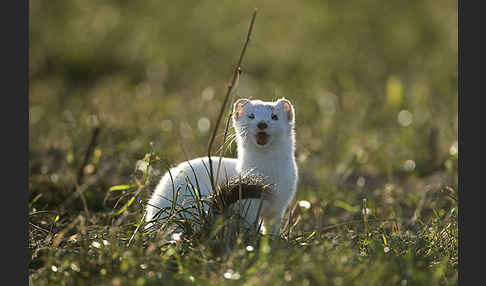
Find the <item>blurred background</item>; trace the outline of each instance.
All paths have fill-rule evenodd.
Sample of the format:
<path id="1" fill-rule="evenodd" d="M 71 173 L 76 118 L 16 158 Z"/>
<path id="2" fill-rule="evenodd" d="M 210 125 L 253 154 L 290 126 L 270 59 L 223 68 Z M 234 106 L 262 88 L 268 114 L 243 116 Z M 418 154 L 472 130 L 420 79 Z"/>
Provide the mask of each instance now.
<path id="1" fill-rule="evenodd" d="M 457 187 L 458 115 L 458 32 L 457 1 L 420 0 L 396 1 L 329 0 L 325 1 L 211 1 L 39 0 L 30 2 L 29 57 L 29 177 L 31 202 L 35 197 L 37 208 L 54 209 L 71 198 L 76 184 L 86 184 L 85 198 L 90 211 L 111 211 L 114 205 L 103 203 L 109 186 L 128 183 L 133 179 L 136 162 L 153 150 L 162 158 L 159 170 L 187 159 L 205 155 L 209 138 L 247 32 L 252 11 L 259 8 L 251 41 L 243 62 L 241 80 L 233 98 L 244 97 L 267 100 L 285 97 L 293 103 L 296 111 L 296 153 L 300 177 L 297 197 L 322 206 L 326 214 L 319 223 L 330 223 L 359 205 L 363 196 L 368 198 L 369 206 L 377 217 L 411 216 L 424 193 L 443 184 Z M 221 123 L 213 153 L 220 147 L 224 127 Z M 73 200 L 70 211 L 82 210 L 81 200 Z M 236 156 L 236 146 L 232 145 L 225 151 L 225 156 Z"/>

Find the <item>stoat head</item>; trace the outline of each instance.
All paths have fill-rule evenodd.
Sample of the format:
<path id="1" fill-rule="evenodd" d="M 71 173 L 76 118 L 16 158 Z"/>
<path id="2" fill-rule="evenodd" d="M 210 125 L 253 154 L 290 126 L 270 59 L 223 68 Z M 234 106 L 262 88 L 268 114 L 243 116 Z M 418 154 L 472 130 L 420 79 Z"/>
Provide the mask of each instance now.
<path id="1" fill-rule="evenodd" d="M 251 100 L 242 98 L 236 101 L 233 107 L 233 124 L 239 143 L 249 147 L 249 145 L 264 149 L 278 142 L 288 142 L 290 137 L 293 136 L 293 130 L 295 118 L 294 114 L 294 109 L 289 100 L 283 98 L 273 102 L 266 102 L 259 100 Z"/>

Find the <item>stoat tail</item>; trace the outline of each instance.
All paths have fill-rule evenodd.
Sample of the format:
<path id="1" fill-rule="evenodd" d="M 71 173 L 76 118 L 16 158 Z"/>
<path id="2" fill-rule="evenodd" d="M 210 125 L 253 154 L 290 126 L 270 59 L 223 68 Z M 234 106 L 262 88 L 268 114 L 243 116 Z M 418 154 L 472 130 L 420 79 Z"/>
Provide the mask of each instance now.
<path id="1" fill-rule="evenodd" d="M 230 178 L 218 186 L 218 192 L 213 198 L 211 208 L 215 214 L 222 214 L 225 208 L 229 207 L 231 205 L 236 203 L 240 200 L 251 199 L 258 199 L 269 200 L 272 196 L 272 185 L 264 183 L 265 181 L 265 177 L 248 172 L 246 174 L 238 175 Z"/>

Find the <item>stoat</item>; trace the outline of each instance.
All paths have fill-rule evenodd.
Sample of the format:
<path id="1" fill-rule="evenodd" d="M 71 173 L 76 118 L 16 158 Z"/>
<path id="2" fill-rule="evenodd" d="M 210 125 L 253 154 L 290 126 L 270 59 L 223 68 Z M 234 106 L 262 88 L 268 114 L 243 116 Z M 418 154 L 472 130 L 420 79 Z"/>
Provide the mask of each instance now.
<path id="1" fill-rule="evenodd" d="M 274 102 L 267 102 L 259 100 L 239 99 L 234 103 L 232 117 L 232 121 L 236 136 L 237 148 L 237 158 L 222 158 L 221 167 L 216 185 L 220 184 L 231 177 L 250 172 L 265 177 L 265 182 L 273 186 L 271 199 L 262 201 L 262 206 L 260 212 L 264 228 L 267 232 L 278 234 L 282 218 L 295 195 L 298 178 L 298 172 L 294 154 L 295 146 L 295 136 L 294 131 L 295 113 L 294 108 L 288 99 L 280 99 Z M 173 168 L 162 177 L 147 205 L 145 220 L 149 222 L 155 219 L 163 219 L 168 216 L 173 206 L 173 202 L 179 207 L 187 208 L 195 201 L 193 187 L 198 189 L 202 198 L 207 198 L 213 194 L 209 177 L 209 164 L 208 157 L 201 157 L 184 162 Z M 242 201 L 244 208 L 245 220 L 248 225 L 255 225 L 260 203 L 260 199 L 247 199 Z M 216 177 L 216 170 L 218 165 L 219 157 L 211 157 L 214 177 Z M 207 212 L 210 204 L 202 204 L 202 211 Z M 197 216 L 197 208 L 188 208 L 191 213 Z"/>

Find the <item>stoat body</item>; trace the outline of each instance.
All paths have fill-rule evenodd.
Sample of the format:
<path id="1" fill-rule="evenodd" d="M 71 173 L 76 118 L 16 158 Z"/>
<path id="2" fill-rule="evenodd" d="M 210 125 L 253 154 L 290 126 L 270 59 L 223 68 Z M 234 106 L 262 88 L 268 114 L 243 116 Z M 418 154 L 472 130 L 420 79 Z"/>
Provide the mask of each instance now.
<path id="1" fill-rule="evenodd" d="M 264 176 L 267 183 L 273 186 L 271 200 L 264 200 L 260 212 L 266 232 L 278 233 L 283 216 L 295 195 L 298 178 L 298 172 L 294 153 L 295 139 L 294 130 L 295 114 L 294 109 L 290 101 L 283 99 L 273 102 L 266 102 L 257 100 L 240 99 L 234 103 L 232 121 L 236 135 L 237 149 L 237 158 L 222 158 L 220 171 L 216 184 L 222 184 L 226 179 L 236 175 L 250 172 Z M 207 157 L 200 157 L 180 164 L 173 168 L 162 177 L 147 205 L 145 220 L 148 222 L 158 218 L 162 219 L 168 215 L 174 203 L 182 207 L 189 207 L 194 200 L 194 196 L 190 184 L 199 189 L 202 198 L 207 197 L 213 194 L 209 177 L 209 162 Z M 245 220 L 249 225 L 254 225 L 257 218 L 260 201 L 259 199 L 248 199 L 243 201 Z M 211 157 L 214 177 L 218 165 L 219 157 Z M 210 204 L 204 204 L 203 207 L 206 212 Z M 195 215 L 198 211 L 193 207 L 192 211 Z M 173 198 L 178 191 L 177 200 Z"/>

